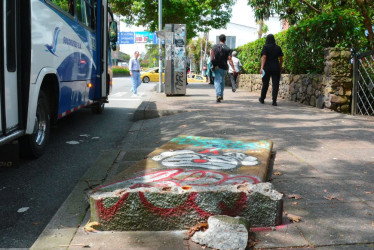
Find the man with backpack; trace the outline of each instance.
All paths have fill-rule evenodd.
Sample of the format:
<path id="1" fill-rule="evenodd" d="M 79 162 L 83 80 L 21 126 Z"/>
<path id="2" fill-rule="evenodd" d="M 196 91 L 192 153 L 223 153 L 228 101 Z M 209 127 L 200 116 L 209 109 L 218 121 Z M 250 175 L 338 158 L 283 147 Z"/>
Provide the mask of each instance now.
<path id="1" fill-rule="evenodd" d="M 233 70 L 234 74 L 236 74 L 236 70 L 235 70 L 231 55 L 231 51 L 229 47 L 225 44 L 226 40 L 226 36 L 222 33 L 219 37 L 219 44 L 214 45 L 210 54 L 212 65 L 213 63 L 214 84 L 216 91 L 216 101 L 220 103 L 223 99 L 223 96 L 225 84 L 225 77 L 226 73 L 229 68 L 228 62 Z"/>

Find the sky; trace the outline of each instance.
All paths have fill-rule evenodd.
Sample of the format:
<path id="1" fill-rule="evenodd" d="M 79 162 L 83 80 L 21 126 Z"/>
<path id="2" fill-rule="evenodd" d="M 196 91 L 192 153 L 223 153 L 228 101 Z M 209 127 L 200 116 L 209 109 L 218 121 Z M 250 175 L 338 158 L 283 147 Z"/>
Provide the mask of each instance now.
<path id="1" fill-rule="evenodd" d="M 254 14 L 251 7 L 247 5 L 248 1 L 249 0 L 237 0 L 237 3 L 233 6 L 232 11 L 232 17 L 230 21 L 230 22 L 238 24 L 246 25 L 247 26 L 256 27 L 256 23 L 255 21 Z"/>

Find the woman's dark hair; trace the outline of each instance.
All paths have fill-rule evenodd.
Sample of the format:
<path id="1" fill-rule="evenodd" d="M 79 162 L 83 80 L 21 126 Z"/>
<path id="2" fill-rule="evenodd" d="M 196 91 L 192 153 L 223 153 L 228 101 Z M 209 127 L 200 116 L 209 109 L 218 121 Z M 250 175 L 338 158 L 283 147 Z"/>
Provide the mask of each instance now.
<path id="1" fill-rule="evenodd" d="M 266 45 L 275 45 L 276 43 L 275 44 L 275 39 L 273 34 L 269 34 L 268 36 L 267 34 L 266 41 Z"/>

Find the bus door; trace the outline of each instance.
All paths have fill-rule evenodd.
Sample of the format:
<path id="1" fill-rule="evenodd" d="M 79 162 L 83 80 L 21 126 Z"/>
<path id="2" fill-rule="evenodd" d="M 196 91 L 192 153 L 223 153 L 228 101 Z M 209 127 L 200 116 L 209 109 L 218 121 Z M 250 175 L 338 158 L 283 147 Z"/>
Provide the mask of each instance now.
<path id="1" fill-rule="evenodd" d="M 101 98 L 106 98 L 109 94 L 109 82 L 107 78 L 108 72 L 108 56 L 107 52 L 108 44 L 108 4 L 106 0 L 103 0 L 102 2 L 100 18 L 101 22 L 100 21 L 101 31 L 101 42 L 100 51 L 101 59 L 100 57 L 101 63 Z"/>
<path id="2" fill-rule="evenodd" d="M 0 22 L 0 93 L 0 137 L 11 133 L 19 128 L 19 103 L 17 69 L 17 57 L 16 34 L 16 5 L 18 1 L 10 0 L 1 1 L 0 6 L 0 11 L 1 15 Z"/>

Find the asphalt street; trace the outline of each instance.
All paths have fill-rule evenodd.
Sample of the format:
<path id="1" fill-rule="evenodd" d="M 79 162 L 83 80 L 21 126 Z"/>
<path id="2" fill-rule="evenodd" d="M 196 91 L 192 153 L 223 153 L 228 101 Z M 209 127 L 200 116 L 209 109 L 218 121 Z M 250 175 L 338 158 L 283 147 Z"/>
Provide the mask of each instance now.
<path id="1" fill-rule="evenodd" d="M 88 168 L 106 151 L 114 150 L 123 139 L 131 125 L 133 113 L 140 104 L 142 100 L 154 87 L 155 83 L 142 84 L 138 90 L 144 96 L 133 97 L 131 91 L 131 78 L 114 78 L 113 91 L 103 113 L 99 115 L 93 114 L 90 109 L 82 109 L 62 119 L 53 127 L 49 146 L 46 152 L 41 158 L 34 160 L 20 160 L 18 167 L 8 168 L 0 168 L 0 248 L 29 248 L 34 242 Z"/>

